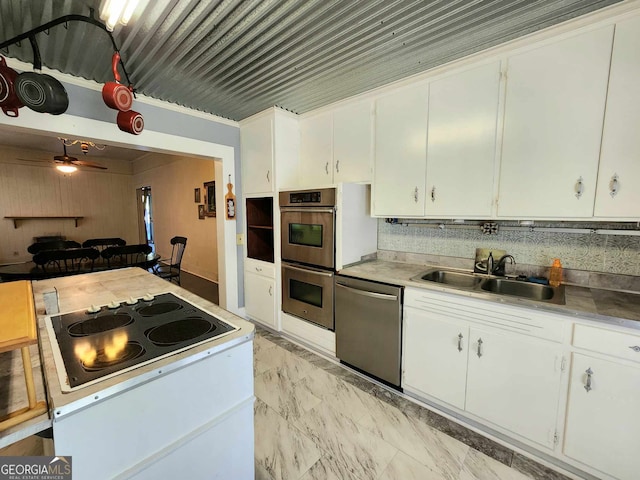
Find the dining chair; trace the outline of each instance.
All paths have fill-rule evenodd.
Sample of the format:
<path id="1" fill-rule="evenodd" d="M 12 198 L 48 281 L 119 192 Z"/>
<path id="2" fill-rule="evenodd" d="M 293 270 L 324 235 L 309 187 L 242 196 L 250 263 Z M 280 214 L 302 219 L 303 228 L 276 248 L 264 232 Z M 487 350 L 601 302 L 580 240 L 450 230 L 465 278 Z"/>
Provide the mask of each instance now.
<path id="1" fill-rule="evenodd" d="M 180 286 L 181 261 L 186 247 L 187 239 L 186 237 L 176 236 L 170 240 L 172 247 L 171 257 L 168 264 L 164 263 L 157 265 L 154 269 L 154 273 L 161 278 L 173 281 Z"/>
<path id="2" fill-rule="evenodd" d="M 92 248 L 72 248 L 64 250 L 46 250 L 36 253 L 33 258 L 34 263 L 46 273 L 53 276 L 92 272 L 94 268 L 94 262 L 100 256 L 100 252 L 96 249 Z"/>
<path id="3" fill-rule="evenodd" d="M 61 250 L 73 248 L 80 248 L 81 244 L 75 241 L 69 240 L 53 240 L 51 241 L 37 242 L 30 245 L 27 249 L 28 253 L 34 255 L 40 252 L 48 250 Z"/>
<path id="4" fill-rule="evenodd" d="M 147 256 L 152 252 L 152 246 L 145 244 L 136 244 L 132 245 L 111 246 L 104 249 L 101 253 L 102 258 L 107 262 L 107 268 L 120 268 L 144 265 L 147 260 Z"/>
<path id="5" fill-rule="evenodd" d="M 126 246 L 126 241 L 121 238 L 94 238 L 92 239 L 87 239 L 82 243 L 82 247 L 90 247 L 95 248 L 102 252 L 104 250 L 109 247 L 114 246 Z"/>

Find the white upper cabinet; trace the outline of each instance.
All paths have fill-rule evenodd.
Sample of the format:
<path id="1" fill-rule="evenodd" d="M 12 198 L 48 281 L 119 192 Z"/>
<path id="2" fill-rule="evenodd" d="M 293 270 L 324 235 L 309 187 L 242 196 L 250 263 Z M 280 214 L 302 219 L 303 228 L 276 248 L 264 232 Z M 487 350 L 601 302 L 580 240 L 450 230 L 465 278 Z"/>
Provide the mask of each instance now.
<path id="1" fill-rule="evenodd" d="M 509 57 L 508 64 L 498 211 L 498 217 L 533 218 L 537 217 L 568 218 L 592 217 L 603 123 L 613 32 L 613 26 L 607 26 Z"/>
<path id="2" fill-rule="evenodd" d="M 377 216 L 424 216 L 425 209 L 426 142 L 428 103 L 428 83 L 420 83 L 415 85 L 397 90 L 376 100 L 375 127 L 375 156 L 373 190 L 373 214 Z"/>
<path id="3" fill-rule="evenodd" d="M 640 215 L 640 137 L 638 130 L 640 123 L 640 58 L 638 51 L 640 44 L 640 16 L 616 25 L 604 127 L 594 215 L 598 217 L 631 217 L 636 220 Z"/>
<path id="4" fill-rule="evenodd" d="M 495 62 L 432 82 L 429 89 L 429 111 L 427 145 L 427 170 L 426 215 L 443 218 L 464 217 L 489 217 L 492 212 L 494 189 L 494 171 L 500 83 L 500 62 Z"/>
<path id="5" fill-rule="evenodd" d="M 273 116 L 262 116 L 241 126 L 242 181 L 244 194 L 259 193 L 273 193 L 275 184 L 273 172 L 274 168 L 273 147 Z"/>
<path id="6" fill-rule="evenodd" d="M 272 193 L 278 188 L 295 186 L 297 182 L 299 147 L 299 133 L 298 120 L 294 115 L 275 108 L 272 108 L 240 123 L 243 194 Z"/>
<path id="7" fill-rule="evenodd" d="M 370 182 L 372 178 L 372 165 L 373 161 L 372 148 L 373 117 L 372 112 L 372 102 L 366 101 L 352 104 L 335 111 L 333 117 L 333 151 L 334 183 L 365 182 Z"/>
<path id="8" fill-rule="evenodd" d="M 357 182 L 371 182 L 372 173 L 372 104 L 368 101 L 351 104 L 342 108 L 303 119 L 300 123 L 301 139 L 300 172 L 300 185 L 314 187 L 326 184 Z"/>
<path id="9" fill-rule="evenodd" d="M 300 186 L 306 186 L 315 187 L 333 183 L 333 119 L 331 111 L 311 117 L 306 118 L 300 121 Z"/>

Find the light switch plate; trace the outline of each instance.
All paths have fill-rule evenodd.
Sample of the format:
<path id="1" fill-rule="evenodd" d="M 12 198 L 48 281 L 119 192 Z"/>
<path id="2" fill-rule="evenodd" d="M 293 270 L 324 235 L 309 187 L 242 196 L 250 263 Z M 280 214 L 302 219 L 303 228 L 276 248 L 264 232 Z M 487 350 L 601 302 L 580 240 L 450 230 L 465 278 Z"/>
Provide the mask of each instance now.
<path id="1" fill-rule="evenodd" d="M 244 245 L 244 235 L 243 233 L 240 233 L 236 234 L 236 245 L 241 246 L 239 245 Z"/>

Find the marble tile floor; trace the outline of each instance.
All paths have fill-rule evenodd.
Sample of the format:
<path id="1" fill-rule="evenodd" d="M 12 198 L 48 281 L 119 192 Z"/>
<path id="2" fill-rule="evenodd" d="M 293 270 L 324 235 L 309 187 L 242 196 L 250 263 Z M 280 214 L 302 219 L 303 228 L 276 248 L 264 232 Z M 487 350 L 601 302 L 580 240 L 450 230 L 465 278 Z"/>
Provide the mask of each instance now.
<path id="1" fill-rule="evenodd" d="M 441 480 L 525 480 L 529 479 L 568 480 L 564 476 L 430 411 L 336 364 L 258 326 L 254 342 L 255 408 L 255 462 L 256 480 Z"/>

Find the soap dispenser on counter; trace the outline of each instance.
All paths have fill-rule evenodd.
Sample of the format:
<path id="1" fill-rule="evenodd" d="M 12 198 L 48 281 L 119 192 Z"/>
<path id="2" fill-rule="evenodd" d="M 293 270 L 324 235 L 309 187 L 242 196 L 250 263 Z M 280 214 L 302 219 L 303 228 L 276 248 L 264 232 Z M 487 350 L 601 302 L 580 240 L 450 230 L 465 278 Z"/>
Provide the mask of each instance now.
<path id="1" fill-rule="evenodd" d="M 555 258 L 552 265 L 549 276 L 549 285 L 553 287 L 557 287 L 561 284 L 562 280 L 562 270 L 563 268 L 560 259 Z"/>

